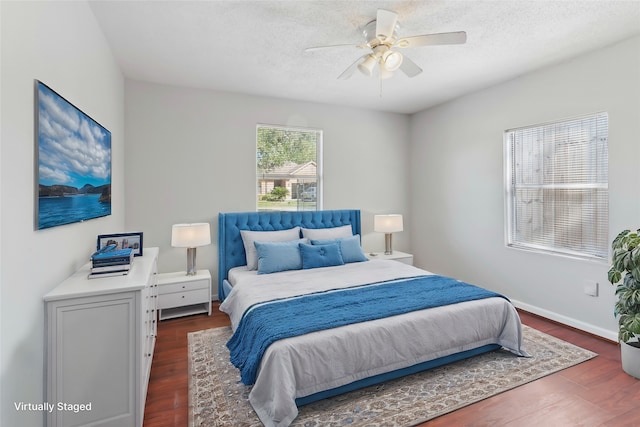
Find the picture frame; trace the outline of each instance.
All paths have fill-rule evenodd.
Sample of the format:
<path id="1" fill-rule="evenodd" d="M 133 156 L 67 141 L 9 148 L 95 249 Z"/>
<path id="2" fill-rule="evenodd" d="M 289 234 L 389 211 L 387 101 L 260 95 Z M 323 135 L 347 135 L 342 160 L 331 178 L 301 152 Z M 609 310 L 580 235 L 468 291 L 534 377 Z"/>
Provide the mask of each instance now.
<path id="1" fill-rule="evenodd" d="M 106 234 L 97 236 L 97 251 L 109 245 L 116 244 L 116 250 L 122 249 L 131 248 L 133 249 L 134 256 L 143 256 L 143 232 L 132 232 L 130 233 Z"/>
<path id="2" fill-rule="evenodd" d="M 35 124 L 36 155 L 35 228 L 39 230 L 69 224 L 81 222 L 111 215 L 111 132 L 91 117 L 41 81 L 35 80 L 35 103 L 36 107 Z"/>

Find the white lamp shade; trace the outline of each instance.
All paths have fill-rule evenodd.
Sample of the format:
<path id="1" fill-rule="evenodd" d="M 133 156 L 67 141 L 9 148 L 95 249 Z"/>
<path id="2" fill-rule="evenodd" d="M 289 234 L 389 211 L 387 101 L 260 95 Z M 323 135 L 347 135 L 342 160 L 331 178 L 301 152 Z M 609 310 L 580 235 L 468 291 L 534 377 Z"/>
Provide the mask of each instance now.
<path id="1" fill-rule="evenodd" d="M 392 214 L 388 215 L 374 215 L 374 231 L 379 232 L 389 233 L 403 231 L 403 219 L 402 215 L 398 214 Z"/>
<path id="2" fill-rule="evenodd" d="M 174 247 L 183 247 L 192 248 L 207 245 L 211 243 L 210 227 L 209 223 L 194 223 L 190 224 L 174 224 L 172 227 L 172 234 L 171 245 Z"/>
<path id="3" fill-rule="evenodd" d="M 379 78 L 385 80 L 391 78 L 394 76 L 394 72 L 392 71 L 387 70 L 385 67 L 380 67 L 379 70 Z"/>
<path id="4" fill-rule="evenodd" d="M 403 61 L 403 57 L 401 53 L 396 51 L 389 50 L 383 54 L 382 59 L 382 64 L 384 64 L 384 68 L 388 71 L 394 71 L 398 69 L 401 65 Z"/>
<path id="5" fill-rule="evenodd" d="M 377 58 L 373 55 L 369 55 L 363 62 L 358 65 L 358 69 L 365 75 L 370 77 L 377 62 Z"/>

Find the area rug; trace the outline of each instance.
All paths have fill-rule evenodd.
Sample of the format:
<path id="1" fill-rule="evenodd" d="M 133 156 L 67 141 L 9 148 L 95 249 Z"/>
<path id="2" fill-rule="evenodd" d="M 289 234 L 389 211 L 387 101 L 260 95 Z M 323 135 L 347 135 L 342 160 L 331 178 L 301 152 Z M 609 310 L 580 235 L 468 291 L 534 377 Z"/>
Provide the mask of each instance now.
<path id="1" fill-rule="evenodd" d="M 304 427 L 342 425 L 375 427 L 380 426 L 406 427 L 415 425 L 593 358 L 596 354 L 523 325 L 524 349 L 533 356 L 529 358 L 518 357 L 505 350 L 498 350 L 452 364 L 302 406 L 292 425 Z M 240 383 L 239 371 L 229 363 L 229 353 L 225 345 L 231 334 L 229 326 L 190 333 L 188 337 L 189 355 L 189 427 L 257 427 L 262 425 L 248 402 L 249 387 Z"/>

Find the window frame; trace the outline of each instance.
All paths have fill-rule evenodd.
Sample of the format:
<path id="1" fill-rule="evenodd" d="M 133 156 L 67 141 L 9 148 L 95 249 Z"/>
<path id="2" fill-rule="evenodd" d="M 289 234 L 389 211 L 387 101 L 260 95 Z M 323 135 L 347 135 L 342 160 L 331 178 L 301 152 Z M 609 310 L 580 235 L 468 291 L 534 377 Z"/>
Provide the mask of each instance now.
<path id="1" fill-rule="evenodd" d="M 504 159 L 505 211 L 505 245 L 510 248 L 533 251 L 547 254 L 563 256 L 585 260 L 604 262 L 608 260 L 609 208 L 608 163 L 609 122 L 609 116 L 607 112 L 602 111 L 570 118 L 514 128 L 505 130 L 503 134 Z M 592 245 L 600 250 L 596 251 L 576 250 L 564 246 L 539 244 L 531 240 L 527 241 L 517 240 L 515 227 L 517 220 L 516 191 L 518 187 L 514 180 L 515 161 L 513 148 L 516 143 L 511 136 L 515 132 L 547 129 L 553 126 L 568 126 L 572 123 L 584 122 L 594 119 L 596 131 L 600 129 L 600 120 L 605 120 L 606 132 L 606 145 L 605 149 L 606 157 L 606 183 L 585 182 L 577 184 L 558 184 L 556 180 L 551 184 L 537 184 L 521 185 L 521 189 L 526 187 L 553 190 L 566 190 L 570 188 L 584 190 L 597 188 L 606 191 L 606 221 L 597 221 L 604 224 L 606 228 L 604 232 L 607 242 L 601 242 L 601 245 Z M 593 168 L 588 170 L 592 173 L 597 173 L 595 164 L 601 160 L 595 160 Z M 555 230 L 555 224 L 563 218 L 554 216 L 553 221 Z M 558 140 L 554 138 L 554 147 L 557 147 Z M 596 199 L 591 206 L 596 207 L 598 203 Z M 593 229 L 597 230 L 594 223 Z M 600 138 L 596 132 L 596 138 Z M 592 241 L 597 242 L 598 238 Z M 592 127 L 591 132 L 595 131 Z"/>
<path id="2" fill-rule="evenodd" d="M 261 211 L 258 204 L 259 188 L 259 177 L 257 165 L 258 141 L 258 133 L 260 128 L 267 128 L 285 131 L 304 132 L 317 133 L 316 150 L 316 200 L 315 211 L 323 210 L 323 149 L 324 137 L 323 130 L 319 128 L 306 127 L 282 125 L 263 123 L 256 124 L 254 159 L 255 173 L 255 189 L 254 198 L 256 205 L 256 211 Z M 303 211 L 308 209 L 296 210 L 294 211 Z M 290 212 L 295 210 L 286 210 Z M 312 211 L 310 208 L 308 211 Z"/>

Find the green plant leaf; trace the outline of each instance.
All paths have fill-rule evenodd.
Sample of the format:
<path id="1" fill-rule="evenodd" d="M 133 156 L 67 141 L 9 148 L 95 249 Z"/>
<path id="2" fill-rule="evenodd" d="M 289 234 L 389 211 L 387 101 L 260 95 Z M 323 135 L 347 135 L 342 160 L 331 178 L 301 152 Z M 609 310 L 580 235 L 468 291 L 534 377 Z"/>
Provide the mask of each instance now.
<path id="1" fill-rule="evenodd" d="M 625 275 L 623 283 L 626 288 L 633 289 L 635 284 L 635 280 L 633 276 L 630 272 L 626 272 L 628 273 Z"/>
<path id="2" fill-rule="evenodd" d="M 630 230 L 624 230 L 620 232 L 613 241 L 612 244 L 612 249 L 614 249 L 620 247 L 622 239 L 629 233 L 630 233 Z"/>
<path id="3" fill-rule="evenodd" d="M 634 266 L 638 266 L 640 263 L 640 246 L 636 246 L 635 248 L 631 250 L 631 261 L 633 265 Z"/>
<path id="4" fill-rule="evenodd" d="M 620 329 L 619 333 L 619 337 L 620 341 L 626 342 L 631 341 L 634 337 L 634 335 L 628 331 L 626 330 Z"/>
<path id="5" fill-rule="evenodd" d="M 622 327 L 631 334 L 640 334 L 640 313 L 636 313 L 635 315 L 626 317 L 624 323 Z"/>
<path id="6" fill-rule="evenodd" d="M 618 301 L 618 302 L 615 303 L 614 308 L 614 317 L 619 318 L 623 308 Z"/>
<path id="7" fill-rule="evenodd" d="M 617 284 L 621 279 L 621 273 L 613 267 L 609 270 L 608 274 L 608 278 L 609 282 L 613 285 Z"/>
<path id="8" fill-rule="evenodd" d="M 625 270 L 624 264 L 624 260 L 627 254 L 627 251 L 622 248 L 618 248 L 613 251 L 612 258 L 612 262 L 613 266 L 616 270 L 621 271 Z"/>
<path id="9" fill-rule="evenodd" d="M 611 284 L 616 285 L 615 294 L 617 298 L 614 307 L 614 315 L 618 319 L 620 340 L 626 342 L 634 339 L 640 335 L 640 229 L 636 232 L 625 230 L 620 232 L 612 242 L 611 266 L 608 272 L 608 278 Z"/>

